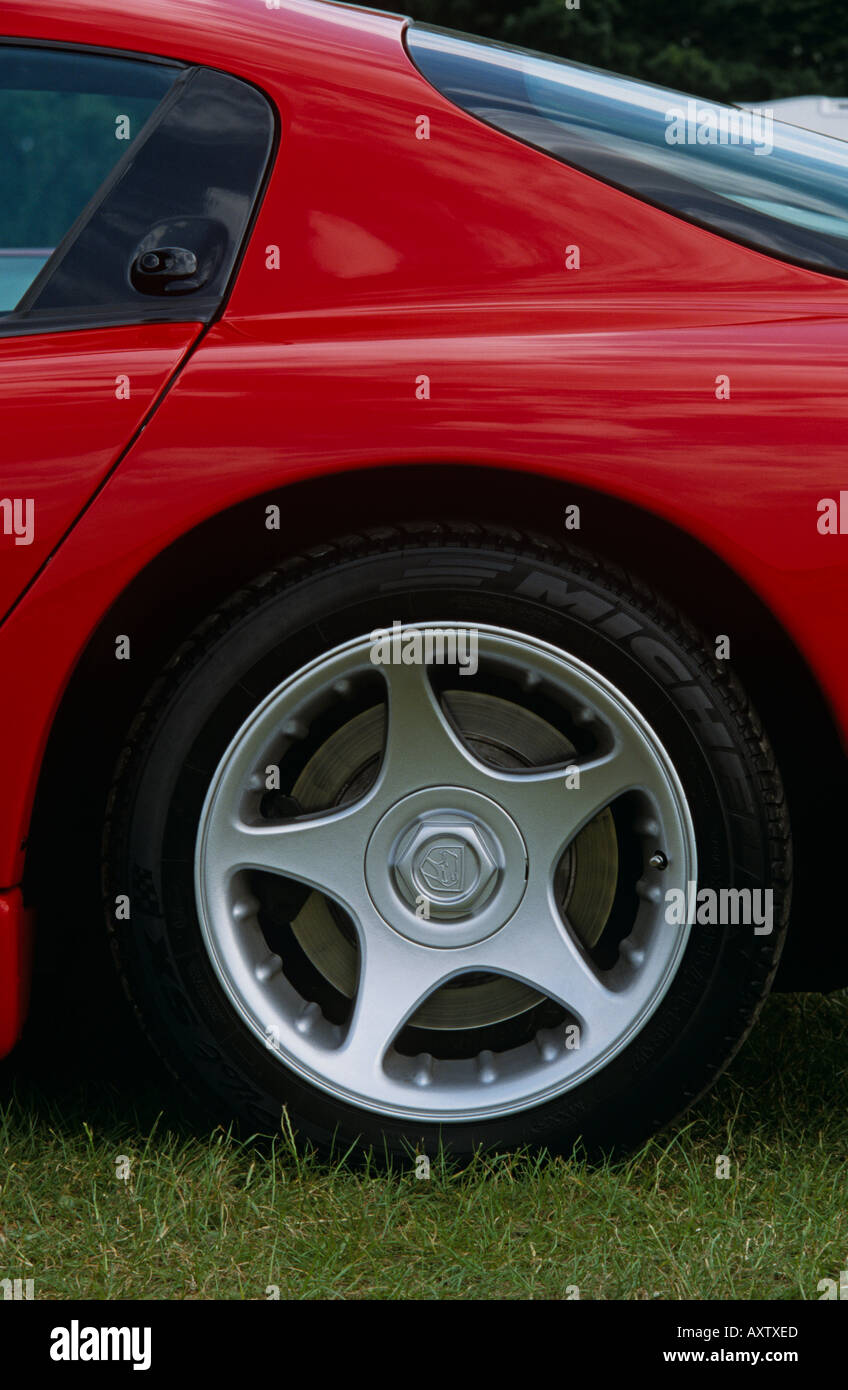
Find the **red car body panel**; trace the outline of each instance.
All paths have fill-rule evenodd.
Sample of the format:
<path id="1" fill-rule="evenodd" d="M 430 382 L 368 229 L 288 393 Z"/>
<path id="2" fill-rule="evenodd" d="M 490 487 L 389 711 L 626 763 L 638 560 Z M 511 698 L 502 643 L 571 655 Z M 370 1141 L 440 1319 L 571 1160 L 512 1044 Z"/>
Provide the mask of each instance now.
<path id="1" fill-rule="evenodd" d="M 594 488 L 668 520 L 718 554 L 772 610 L 803 656 L 848 740 L 848 660 L 838 636 L 848 597 L 847 538 L 819 534 L 817 502 L 844 487 L 848 416 L 848 283 L 771 259 L 638 201 L 484 126 L 440 96 L 413 67 L 402 43 L 403 23 L 393 17 L 315 3 L 152 2 L 133 13 L 112 0 L 83 8 L 9 0 L 2 15 L 5 34 L 155 53 L 220 67 L 258 84 L 278 107 L 280 150 L 231 296 L 221 318 L 203 334 L 144 429 L 0 628 L 3 795 L 0 801 L 0 884 L 18 885 L 41 760 L 61 696 L 90 636 L 126 585 L 165 548 L 201 522 L 246 499 L 306 477 L 401 464 L 498 467 L 515 473 L 517 514 L 523 472 L 561 478 L 565 505 L 570 484 Z M 54 497 L 57 536 L 115 457 L 76 457 L 66 479 L 39 445 L 41 426 L 23 409 L 12 413 L 11 447 L 27 460 L 32 490 Z M 165 329 L 110 329 L 148 366 L 137 418 L 192 340 L 193 326 L 177 325 L 165 359 Z M 3 348 L 52 355 L 78 349 L 82 334 L 62 334 L 63 343 L 8 339 Z M 20 1025 L 8 992 L 0 998 L 0 1035 L 8 1040 Z M 566 246 L 581 248 L 580 272 L 565 270 Z M 416 117 L 429 116 L 430 140 L 416 139 Z M 730 378 L 730 399 L 716 398 L 719 375 Z"/>
<path id="2" fill-rule="evenodd" d="M 5 441 L 1 487 L 3 496 L 34 500 L 31 537 L 19 536 L 0 547 L 0 613 L 5 613 L 54 548 L 131 439 L 199 331 L 200 324 L 162 324 L 5 338 L 0 343 L 0 413 Z"/>

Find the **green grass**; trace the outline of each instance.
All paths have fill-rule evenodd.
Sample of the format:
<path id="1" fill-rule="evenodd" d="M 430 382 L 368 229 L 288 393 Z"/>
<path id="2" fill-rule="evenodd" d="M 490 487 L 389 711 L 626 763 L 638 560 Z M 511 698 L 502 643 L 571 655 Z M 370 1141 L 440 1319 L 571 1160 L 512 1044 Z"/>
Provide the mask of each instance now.
<path id="1" fill-rule="evenodd" d="M 0 1277 L 34 1277 L 37 1298 L 266 1298 L 266 1285 L 278 1285 L 281 1298 L 563 1298 L 575 1284 L 582 1299 L 817 1298 L 817 1282 L 848 1267 L 848 994 L 775 998 L 770 1001 L 750 1041 L 711 1094 L 681 1122 L 628 1160 L 601 1167 L 522 1154 L 432 1166 L 430 1180 L 416 1180 L 412 1161 L 393 1172 L 322 1161 L 296 1146 L 285 1131 L 271 1144 L 239 1141 L 221 1130 L 206 1135 L 179 1122 L 179 1096 L 144 1078 L 122 1076 L 120 1063 L 80 1084 L 67 1074 L 47 1076 L 26 1061 L 11 1070 L 12 1089 L 0 1106 Z M 131 1158 L 130 1180 L 114 1176 L 118 1155 Z M 716 1179 L 716 1157 L 731 1158 L 731 1178 Z"/>

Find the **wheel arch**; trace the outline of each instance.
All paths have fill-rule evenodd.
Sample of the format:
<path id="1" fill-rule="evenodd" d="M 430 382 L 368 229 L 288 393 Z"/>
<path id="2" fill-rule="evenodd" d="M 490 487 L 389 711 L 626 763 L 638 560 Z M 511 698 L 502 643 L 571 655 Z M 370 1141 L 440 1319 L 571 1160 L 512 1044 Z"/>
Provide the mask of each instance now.
<path id="1" fill-rule="evenodd" d="M 77 834 L 89 848 L 97 844 L 112 770 L 125 734 L 149 686 L 180 641 L 231 591 L 292 554 L 345 534 L 404 525 L 425 535 L 442 526 L 448 536 L 484 526 L 533 532 L 567 547 L 569 538 L 640 576 L 669 599 L 708 635 L 725 630 L 728 612 L 733 614 L 733 664 L 758 709 L 776 751 L 787 788 L 796 842 L 796 893 L 811 921 L 833 923 L 822 951 L 822 933 L 805 934 L 796 909 L 778 981 L 785 988 L 836 988 L 848 983 L 848 948 L 838 935 L 838 886 L 822 881 L 816 862 L 838 862 L 838 816 L 828 813 L 845 790 L 845 754 L 834 717 L 806 661 L 773 613 L 730 566 L 695 537 L 636 505 L 562 479 L 476 466 L 419 464 L 360 470 L 308 479 L 251 498 L 213 516 L 177 540 L 137 574 L 102 617 L 73 671 L 52 725 L 38 779 L 25 872 L 25 891 L 40 912 L 36 960 L 50 940 L 54 885 L 68 873 L 97 877 L 97 864 L 81 864 L 78 850 L 58 874 L 50 831 L 54 805 L 66 797 L 69 786 L 83 791 Z M 798 736 L 798 726 L 815 729 L 821 758 L 812 761 Z M 131 636 L 133 660 L 115 663 L 114 638 L 118 632 Z M 575 503 L 581 507 L 581 530 L 571 533 L 562 524 L 564 506 Z M 265 509 L 272 504 L 280 507 L 280 530 L 265 528 Z M 110 682 L 110 701 L 92 702 L 91 690 Z M 426 469 L 427 489 L 419 487 Z"/>

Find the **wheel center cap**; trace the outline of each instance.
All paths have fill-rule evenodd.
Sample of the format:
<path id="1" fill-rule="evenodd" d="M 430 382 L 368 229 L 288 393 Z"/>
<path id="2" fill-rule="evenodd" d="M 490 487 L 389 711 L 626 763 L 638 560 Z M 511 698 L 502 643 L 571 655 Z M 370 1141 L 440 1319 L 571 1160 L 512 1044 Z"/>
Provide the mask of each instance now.
<path id="1" fill-rule="evenodd" d="M 436 810 L 418 815 L 393 848 L 390 856 L 393 879 L 402 897 L 416 909 L 424 907 L 430 919 L 453 920 L 468 916 L 479 909 L 495 890 L 503 865 L 502 847 L 486 824 L 457 812 Z"/>
<path id="2" fill-rule="evenodd" d="M 466 892 L 471 878 L 476 882 L 479 877 L 479 867 L 473 853 L 461 840 L 446 835 L 429 841 L 416 857 L 413 870 L 413 877 L 424 893 L 429 893 L 446 901 L 460 901 Z"/>
<path id="3" fill-rule="evenodd" d="M 499 805 L 485 796 L 460 788 L 429 788 L 402 799 L 387 812 L 374 830 L 366 852 L 366 880 L 373 903 L 389 925 L 403 935 L 427 945 L 460 946 L 479 940 L 501 927 L 518 905 L 526 884 L 527 858 L 524 842 L 513 821 Z"/>

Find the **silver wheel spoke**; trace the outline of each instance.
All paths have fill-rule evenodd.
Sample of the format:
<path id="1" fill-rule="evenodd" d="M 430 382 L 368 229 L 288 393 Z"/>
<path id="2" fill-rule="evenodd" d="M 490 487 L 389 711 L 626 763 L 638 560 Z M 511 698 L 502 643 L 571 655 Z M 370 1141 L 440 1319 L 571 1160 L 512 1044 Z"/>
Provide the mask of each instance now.
<path id="1" fill-rule="evenodd" d="M 335 1076 L 346 1079 L 352 1088 L 361 1088 L 369 1083 L 378 1092 L 385 1084 L 381 1077 L 383 1059 L 391 1044 L 416 1009 L 451 972 L 451 953 L 431 950 L 405 942 L 384 928 L 368 935 L 364 952 L 360 952 L 360 972 L 356 996 L 346 1036 L 334 1059 Z"/>
<path id="2" fill-rule="evenodd" d="M 519 979 L 560 1004 L 583 1024 L 591 1023 L 592 1028 L 601 1026 L 608 1015 L 619 1017 L 621 1010 L 620 996 L 606 986 L 582 953 L 557 913 L 546 885 L 540 875 L 529 888 L 519 910 L 503 930 L 497 934 L 481 953 L 486 959 L 486 968 Z"/>
<path id="3" fill-rule="evenodd" d="M 579 786 L 569 786 L 565 768 L 508 776 L 497 776 L 498 786 L 491 793 L 515 819 L 531 848 L 534 860 L 553 865 L 576 835 L 597 815 L 628 790 L 655 788 L 658 772 L 641 744 L 634 739 L 619 740 L 609 754 L 578 764 Z"/>
<path id="4" fill-rule="evenodd" d="M 380 776 L 379 793 L 382 801 L 387 802 L 414 787 L 423 787 L 436 784 L 483 789 L 490 779 L 486 770 L 463 745 L 442 711 L 423 665 L 388 665 L 382 668 L 388 691 L 388 715 L 385 750 Z"/>
<path id="5" fill-rule="evenodd" d="M 326 815 L 300 818 L 288 822 L 250 825 L 234 818 L 228 822 L 223 816 L 209 829 L 206 849 L 221 882 L 241 871 L 250 869 L 277 873 L 325 892 L 357 911 L 362 894 L 360 890 L 361 875 L 350 872 L 357 863 L 361 865 L 363 837 L 367 838 L 373 821 L 367 810 L 367 801 Z"/>

